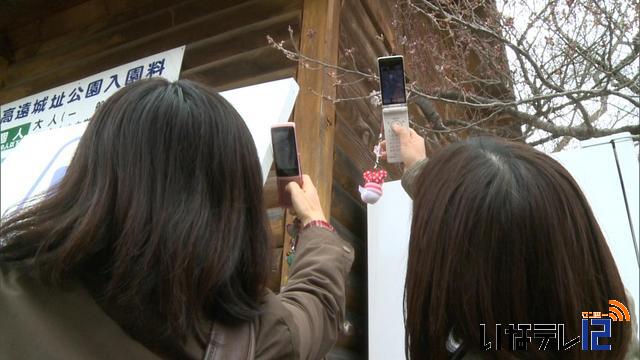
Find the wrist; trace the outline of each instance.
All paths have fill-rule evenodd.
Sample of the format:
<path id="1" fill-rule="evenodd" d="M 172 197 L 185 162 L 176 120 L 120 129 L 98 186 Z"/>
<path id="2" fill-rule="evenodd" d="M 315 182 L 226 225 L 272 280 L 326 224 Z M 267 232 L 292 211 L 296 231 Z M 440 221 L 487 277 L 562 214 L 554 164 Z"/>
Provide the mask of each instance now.
<path id="1" fill-rule="evenodd" d="M 422 155 L 424 156 L 419 156 L 415 157 L 404 163 L 404 171 L 406 171 L 411 168 L 416 164 L 420 162 L 421 160 L 426 159 L 426 155 Z"/>

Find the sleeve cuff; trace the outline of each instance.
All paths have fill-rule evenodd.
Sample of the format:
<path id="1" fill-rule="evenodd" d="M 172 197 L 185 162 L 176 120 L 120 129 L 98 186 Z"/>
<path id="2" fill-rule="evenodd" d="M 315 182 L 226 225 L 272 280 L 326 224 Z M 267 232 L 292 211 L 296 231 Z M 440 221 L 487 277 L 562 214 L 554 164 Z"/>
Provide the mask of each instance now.
<path id="1" fill-rule="evenodd" d="M 413 199 L 415 192 L 415 185 L 417 178 L 428 161 L 428 158 L 425 158 L 415 162 L 412 166 L 405 171 L 402 177 L 401 182 L 402 186 L 409 196 Z"/>

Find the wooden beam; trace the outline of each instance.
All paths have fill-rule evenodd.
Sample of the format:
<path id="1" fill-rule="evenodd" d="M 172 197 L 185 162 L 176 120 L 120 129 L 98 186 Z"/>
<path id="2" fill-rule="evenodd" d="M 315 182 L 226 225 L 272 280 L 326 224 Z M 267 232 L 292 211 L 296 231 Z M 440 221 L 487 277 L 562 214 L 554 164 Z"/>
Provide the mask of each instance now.
<path id="1" fill-rule="evenodd" d="M 267 41 L 266 36 L 269 35 L 277 41 L 289 41 L 288 27 L 291 26 L 297 34 L 299 32 L 300 16 L 300 8 L 292 11 L 270 17 L 262 21 L 246 24 L 241 24 L 233 30 L 202 39 L 187 45 L 182 65 L 182 72 L 194 72 L 212 62 L 223 60 L 235 55 L 251 50 L 267 46 Z M 294 62 L 286 59 L 291 67 L 296 67 Z M 296 45 L 300 42 L 296 40 Z M 284 56 L 280 56 L 284 61 Z"/>
<path id="2" fill-rule="evenodd" d="M 0 87 L 4 86 L 6 79 L 7 71 L 9 64 L 14 58 L 10 43 L 8 38 L 4 35 L 0 35 Z"/>
<path id="3" fill-rule="evenodd" d="M 279 208 L 266 210 L 267 212 L 271 233 L 272 247 L 271 247 L 273 256 L 271 260 L 271 269 L 268 278 L 267 287 L 273 291 L 278 292 L 280 287 L 281 273 L 281 261 L 283 250 L 282 244 L 284 228 L 284 214 L 283 210 Z"/>
<path id="4" fill-rule="evenodd" d="M 369 18 L 378 33 L 383 35 L 385 44 L 390 50 L 393 53 L 397 53 L 401 50 L 397 41 L 396 36 L 392 22 L 394 13 L 391 2 L 387 0 L 360 0 L 365 10 L 369 15 Z"/>
<path id="5" fill-rule="evenodd" d="M 65 10 L 87 0 L 59 0 L 55 1 L 39 0 L 20 0 L 18 1 L 4 1 L 0 2 L 0 33 L 6 33 L 10 28 L 20 27 L 26 24 L 37 22 L 49 14 L 56 13 Z"/>
<path id="6" fill-rule="evenodd" d="M 350 290 L 346 300 L 346 307 L 349 312 L 366 313 L 366 280 L 367 276 L 366 251 L 366 241 L 362 240 L 367 236 L 363 234 L 359 237 L 355 235 L 335 218 L 331 218 L 331 223 L 341 237 L 344 240 L 353 246 L 355 253 L 354 261 L 347 282 L 348 288 L 355 288 Z"/>
<path id="7" fill-rule="evenodd" d="M 273 208 L 267 210 L 267 214 L 270 228 L 272 244 L 272 248 L 282 248 L 283 244 L 282 240 L 284 236 L 284 213 L 283 209 L 279 208 Z"/>
<path id="8" fill-rule="evenodd" d="M 362 236 L 364 239 L 367 231 L 367 218 L 365 205 L 362 201 L 354 199 L 348 193 L 348 192 L 339 185 L 334 183 L 332 188 L 333 192 L 332 197 L 333 201 L 332 206 L 332 218 L 336 220 L 346 227 L 352 233 L 357 236 Z"/>
<path id="9" fill-rule="evenodd" d="M 177 7 L 182 3 L 190 0 L 105 0 L 106 15 L 98 17 L 88 25 L 83 22 L 74 22 L 70 19 L 58 20 L 68 23 L 67 31 L 62 32 L 44 33 L 43 28 L 50 22 L 61 15 L 54 12 L 47 14 L 45 18 L 30 22 L 21 27 L 10 29 L 9 36 L 16 49 L 16 60 L 25 60 L 35 56 L 50 56 L 49 52 L 55 53 L 68 51 L 80 43 L 86 45 L 97 42 L 92 38 L 98 34 L 128 25 L 134 21 L 152 17 L 161 12 L 165 12 Z"/>
<path id="10" fill-rule="evenodd" d="M 323 96 L 335 98 L 335 90 L 334 79 L 328 75 L 329 69 L 310 67 L 301 62 L 298 66 L 297 80 L 300 89 L 294 113 L 294 121 L 297 126 L 297 132 L 302 170 L 312 178 L 318 190 L 320 201 L 326 216 L 330 218 L 331 205 L 335 118 L 335 107 L 332 101 L 326 100 Z M 329 64 L 337 64 L 339 43 L 339 28 L 341 4 L 341 0 L 303 0 L 302 23 L 299 49 L 302 54 Z M 288 268 L 285 255 L 283 256 L 282 277 L 282 284 L 286 283 Z M 290 243 L 289 235 L 285 235 L 284 245 L 285 253 Z M 291 221 L 291 216 L 287 213 L 286 222 Z"/>
<path id="11" fill-rule="evenodd" d="M 322 97 L 335 98 L 335 91 L 334 81 L 329 75 L 330 69 L 324 69 L 308 68 L 307 64 L 299 63 L 297 78 L 300 89 L 294 114 L 294 121 L 298 126 L 297 133 L 303 170 L 311 176 L 317 187 L 321 203 L 327 217 L 330 216 L 333 149 L 333 142 L 335 126 L 335 107 L 333 102 Z M 341 1 L 337 0 L 305 0 L 303 4 L 302 27 L 300 41 L 300 52 L 306 56 L 331 64 L 336 64 L 338 56 L 339 24 Z"/>
<path id="12" fill-rule="evenodd" d="M 382 122 L 381 111 L 379 106 L 372 105 L 369 99 L 356 99 L 366 97 L 373 89 L 377 90 L 376 86 L 366 86 L 370 82 L 365 80 L 346 86 L 341 86 L 336 95 L 341 98 L 350 98 L 355 100 L 344 101 L 337 104 L 336 109 L 338 120 L 343 117 L 348 120 L 346 125 L 350 127 L 357 133 L 361 140 L 363 145 L 373 152 L 373 147 L 377 144 Z M 345 76 L 346 81 L 357 81 L 356 79 L 349 76 Z"/>
<path id="13" fill-rule="evenodd" d="M 377 142 L 381 124 L 381 111 L 380 107 L 363 98 L 379 88 L 378 82 L 352 74 L 344 74 L 341 79 L 345 85 L 338 86 L 337 95 L 338 99 L 358 99 L 338 103 L 336 107 L 337 126 L 336 133 L 336 149 L 341 149 L 353 162 L 359 172 L 372 167 L 375 160 L 373 149 Z M 349 68 L 355 67 L 362 71 L 371 71 L 375 73 L 377 65 L 376 58 L 389 53 L 386 43 L 375 37 L 380 32 L 376 28 L 374 15 L 366 8 L 365 3 L 372 4 L 371 0 L 345 2 L 340 30 L 340 47 L 339 64 L 344 67 Z M 398 166 L 382 162 L 382 166 L 388 171 L 391 178 L 396 179 L 401 176 L 401 170 Z M 343 186 L 353 197 L 355 189 L 349 182 L 344 182 Z M 340 165 L 340 159 L 336 159 L 336 166 Z M 344 171 L 334 167 L 334 172 Z M 355 180 L 360 181 L 359 175 Z M 384 16 L 389 17 L 390 12 Z M 352 58 L 348 53 L 354 54 Z M 335 182 L 339 177 L 334 177 Z"/>
<path id="14" fill-rule="evenodd" d="M 51 14 L 37 24 L 36 35 L 32 42 L 38 42 L 37 55 L 51 58 L 56 54 L 65 54 L 81 46 L 90 48 L 95 44 L 119 44 L 148 35 L 153 34 L 173 26 L 180 26 L 212 13 L 224 11 L 229 8 L 236 7 L 247 0 L 216 0 L 214 7 L 209 0 L 104 0 L 108 14 L 92 22 L 90 26 L 81 26 L 83 23 L 74 23 L 70 17 L 73 13 Z M 71 28 L 57 36 L 44 31 L 48 24 L 58 18 L 58 22 L 70 23 Z M 10 34 L 11 38 L 16 40 L 16 48 L 27 45 L 21 37 L 32 35 L 28 29 L 14 29 L 17 34 Z M 164 17 L 158 18 L 162 14 L 170 16 L 168 22 L 164 22 Z M 156 27 L 150 28 L 147 24 L 155 22 Z"/>
<path id="15" fill-rule="evenodd" d="M 277 208 L 279 207 L 278 203 L 277 190 L 277 182 L 275 171 L 272 166 L 264 186 L 263 189 L 263 193 L 264 205 L 266 209 Z"/>
<path id="16" fill-rule="evenodd" d="M 60 81 L 60 73 L 74 74 L 70 81 L 104 70 L 153 53 L 188 44 L 235 29 L 241 24 L 248 24 L 261 21 L 300 8 L 299 0 L 252 0 L 214 13 L 202 14 L 187 22 L 175 25 L 175 15 L 166 10 L 153 17 L 130 23 L 124 27 L 110 30 L 91 37 L 94 41 L 87 44 L 82 38 L 70 45 L 71 49 L 51 51 L 47 54 L 10 66 L 7 75 L 7 82 L 10 86 L 3 90 L 10 92 L 15 87 L 28 83 L 50 83 L 55 82 L 52 77 Z"/>
<path id="17" fill-rule="evenodd" d="M 194 69 L 186 70 L 181 73 L 181 78 L 191 79 L 203 82 L 215 88 L 216 90 L 221 91 L 240 86 L 245 86 L 278 79 L 294 76 L 295 72 L 295 68 L 290 61 L 283 56 L 279 51 L 269 46 L 255 49 L 239 54 L 234 55 L 202 66 Z"/>
<path id="18" fill-rule="evenodd" d="M 340 63 L 349 67 L 353 66 L 354 59 L 358 68 L 365 72 L 371 71 L 377 73 L 376 57 L 390 55 L 385 43 L 377 38 L 378 33 L 369 15 L 364 8 L 360 1 L 350 1 L 345 3 L 340 31 L 341 37 L 340 45 L 353 50 L 354 58 L 346 56 L 342 52 Z M 348 64 L 343 64 L 344 59 L 341 58 L 346 58 Z"/>
<path id="19" fill-rule="evenodd" d="M 338 144 L 338 133 L 336 133 L 336 142 L 334 158 L 334 187 L 336 183 L 348 192 L 355 202 L 360 202 L 360 194 L 358 189 L 358 185 L 362 185 L 362 169 L 351 160 L 348 153 L 345 152 Z M 336 200 L 333 198 L 332 203 Z M 336 131 L 338 132 L 339 126 Z"/>

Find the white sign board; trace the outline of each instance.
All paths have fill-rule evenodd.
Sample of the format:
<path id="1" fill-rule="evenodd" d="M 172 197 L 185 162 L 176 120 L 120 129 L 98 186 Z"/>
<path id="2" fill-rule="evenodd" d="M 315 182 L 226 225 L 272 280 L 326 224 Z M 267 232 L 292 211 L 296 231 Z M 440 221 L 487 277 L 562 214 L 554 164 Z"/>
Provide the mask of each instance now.
<path id="1" fill-rule="evenodd" d="M 221 95 L 233 105 L 246 123 L 253 137 L 261 163 L 263 179 L 265 183 L 273 161 L 270 129 L 272 125 L 288 122 L 292 112 L 299 89 L 298 85 L 292 77 L 287 79 L 279 80 L 222 92 Z"/>
<path id="2" fill-rule="evenodd" d="M 580 149 L 552 154 L 572 175 L 585 195 L 603 232 L 613 256 L 625 287 L 634 298 L 636 319 L 640 310 L 640 286 L 639 267 L 629 222 L 631 221 L 638 242 L 640 219 L 640 182 L 639 178 L 640 174 L 638 152 L 634 147 L 629 134 L 619 134 L 608 137 L 582 141 Z M 619 163 L 630 213 L 630 218 L 627 213 L 618 168 Z M 618 159 L 616 163 L 615 153 L 609 140 L 614 140 Z"/>
<path id="3" fill-rule="evenodd" d="M 2 217 L 6 214 L 8 210 L 13 210 L 16 205 L 22 204 L 30 198 L 46 190 L 61 178 L 73 156 L 76 148 L 88 122 L 82 123 L 35 134 L 26 137 L 2 163 L 2 170 L 0 174 L 0 193 Z"/>
<path id="4" fill-rule="evenodd" d="M 157 77 L 163 77 L 171 81 L 178 80 L 185 46 L 177 48 L 128 63 L 75 82 L 70 83 L 0 106 L 0 157 L 3 161 L 24 138 L 31 134 L 35 134 L 52 129 L 61 128 L 82 123 L 88 121 L 99 106 L 112 94 L 123 86 L 144 78 Z"/>
<path id="5" fill-rule="evenodd" d="M 406 359 L 404 345 L 405 338 L 403 310 L 403 301 L 410 229 L 411 223 L 412 201 L 402 187 L 400 181 L 393 181 L 384 183 L 384 194 L 375 205 L 368 205 L 368 242 L 367 246 L 368 264 L 368 312 L 369 360 Z"/>
<path id="6" fill-rule="evenodd" d="M 62 176 L 73 155 L 88 122 L 78 124 L 43 132 L 36 133 L 25 138 L 3 162 L 0 177 L 1 214 L 3 215 L 28 199 L 46 190 Z M 287 122 L 292 111 L 298 91 L 298 86 L 294 79 L 290 78 L 233 90 L 221 93 L 237 110 L 245 121 L 253 137 L 260 159 L 263 177 L 266 181 L 272 162 L 270 131 L 271 125 L 282 122 Z"/>
<path id="7" fill-rule="evenodd" d="M 371 360 L 405 359 L 404 342 L 403 299 L 412 202 L 397 181 L 384 184 L 384 194 L 377 204 L 368 206 L 368 293 L 369 355 Z M 622 191 L 620 179 L 612 147 L 605 138 L 581 142 L 582 149 L 558 153 L 551 155 L 565 166 L 580 186 L 590 205 L 606 238 L 625 286 L 634 297 L 636 320 L 640 310 L 638 265 Z M 629 138 L 616 141 L 617 153 L 636 237 L 640 234 L 638 229 L 640 216 L 639 203 L 640 196 L 638 154 Z M 609 304 L 603 304 L 604 312 Z"/>

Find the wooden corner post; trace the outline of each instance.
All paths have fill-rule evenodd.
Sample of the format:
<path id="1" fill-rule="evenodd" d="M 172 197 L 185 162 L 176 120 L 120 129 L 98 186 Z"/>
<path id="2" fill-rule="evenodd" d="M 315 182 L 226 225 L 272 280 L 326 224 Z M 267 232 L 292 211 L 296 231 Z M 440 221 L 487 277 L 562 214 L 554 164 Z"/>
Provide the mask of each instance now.
<path id="1" fill-rule="evenodd" d="M 336 97 L 335 80 L 336 69 L 318 64 L 336 65 L 338 60 L 339 42 L 339 31 L 341 0 L 304 0 L 303 4 L 299 51 L 302 55 L 319 62 L 299 61 L 297 72 L 297 81 L 300 88 L 294 112 L 294 120 L 296 128 L 302 171 L 310 176 L 316 186 L 325 215 L 330 218 L 332 190 L 335 121 L 335 106 L 332 100 Z M 286 254 L 290 246 L 290 238 L 285 230 L 281 285 L 286 283 L 288 271 Z M 292 217 L 287 213 L 285 223 L 292 223 Z"/>

